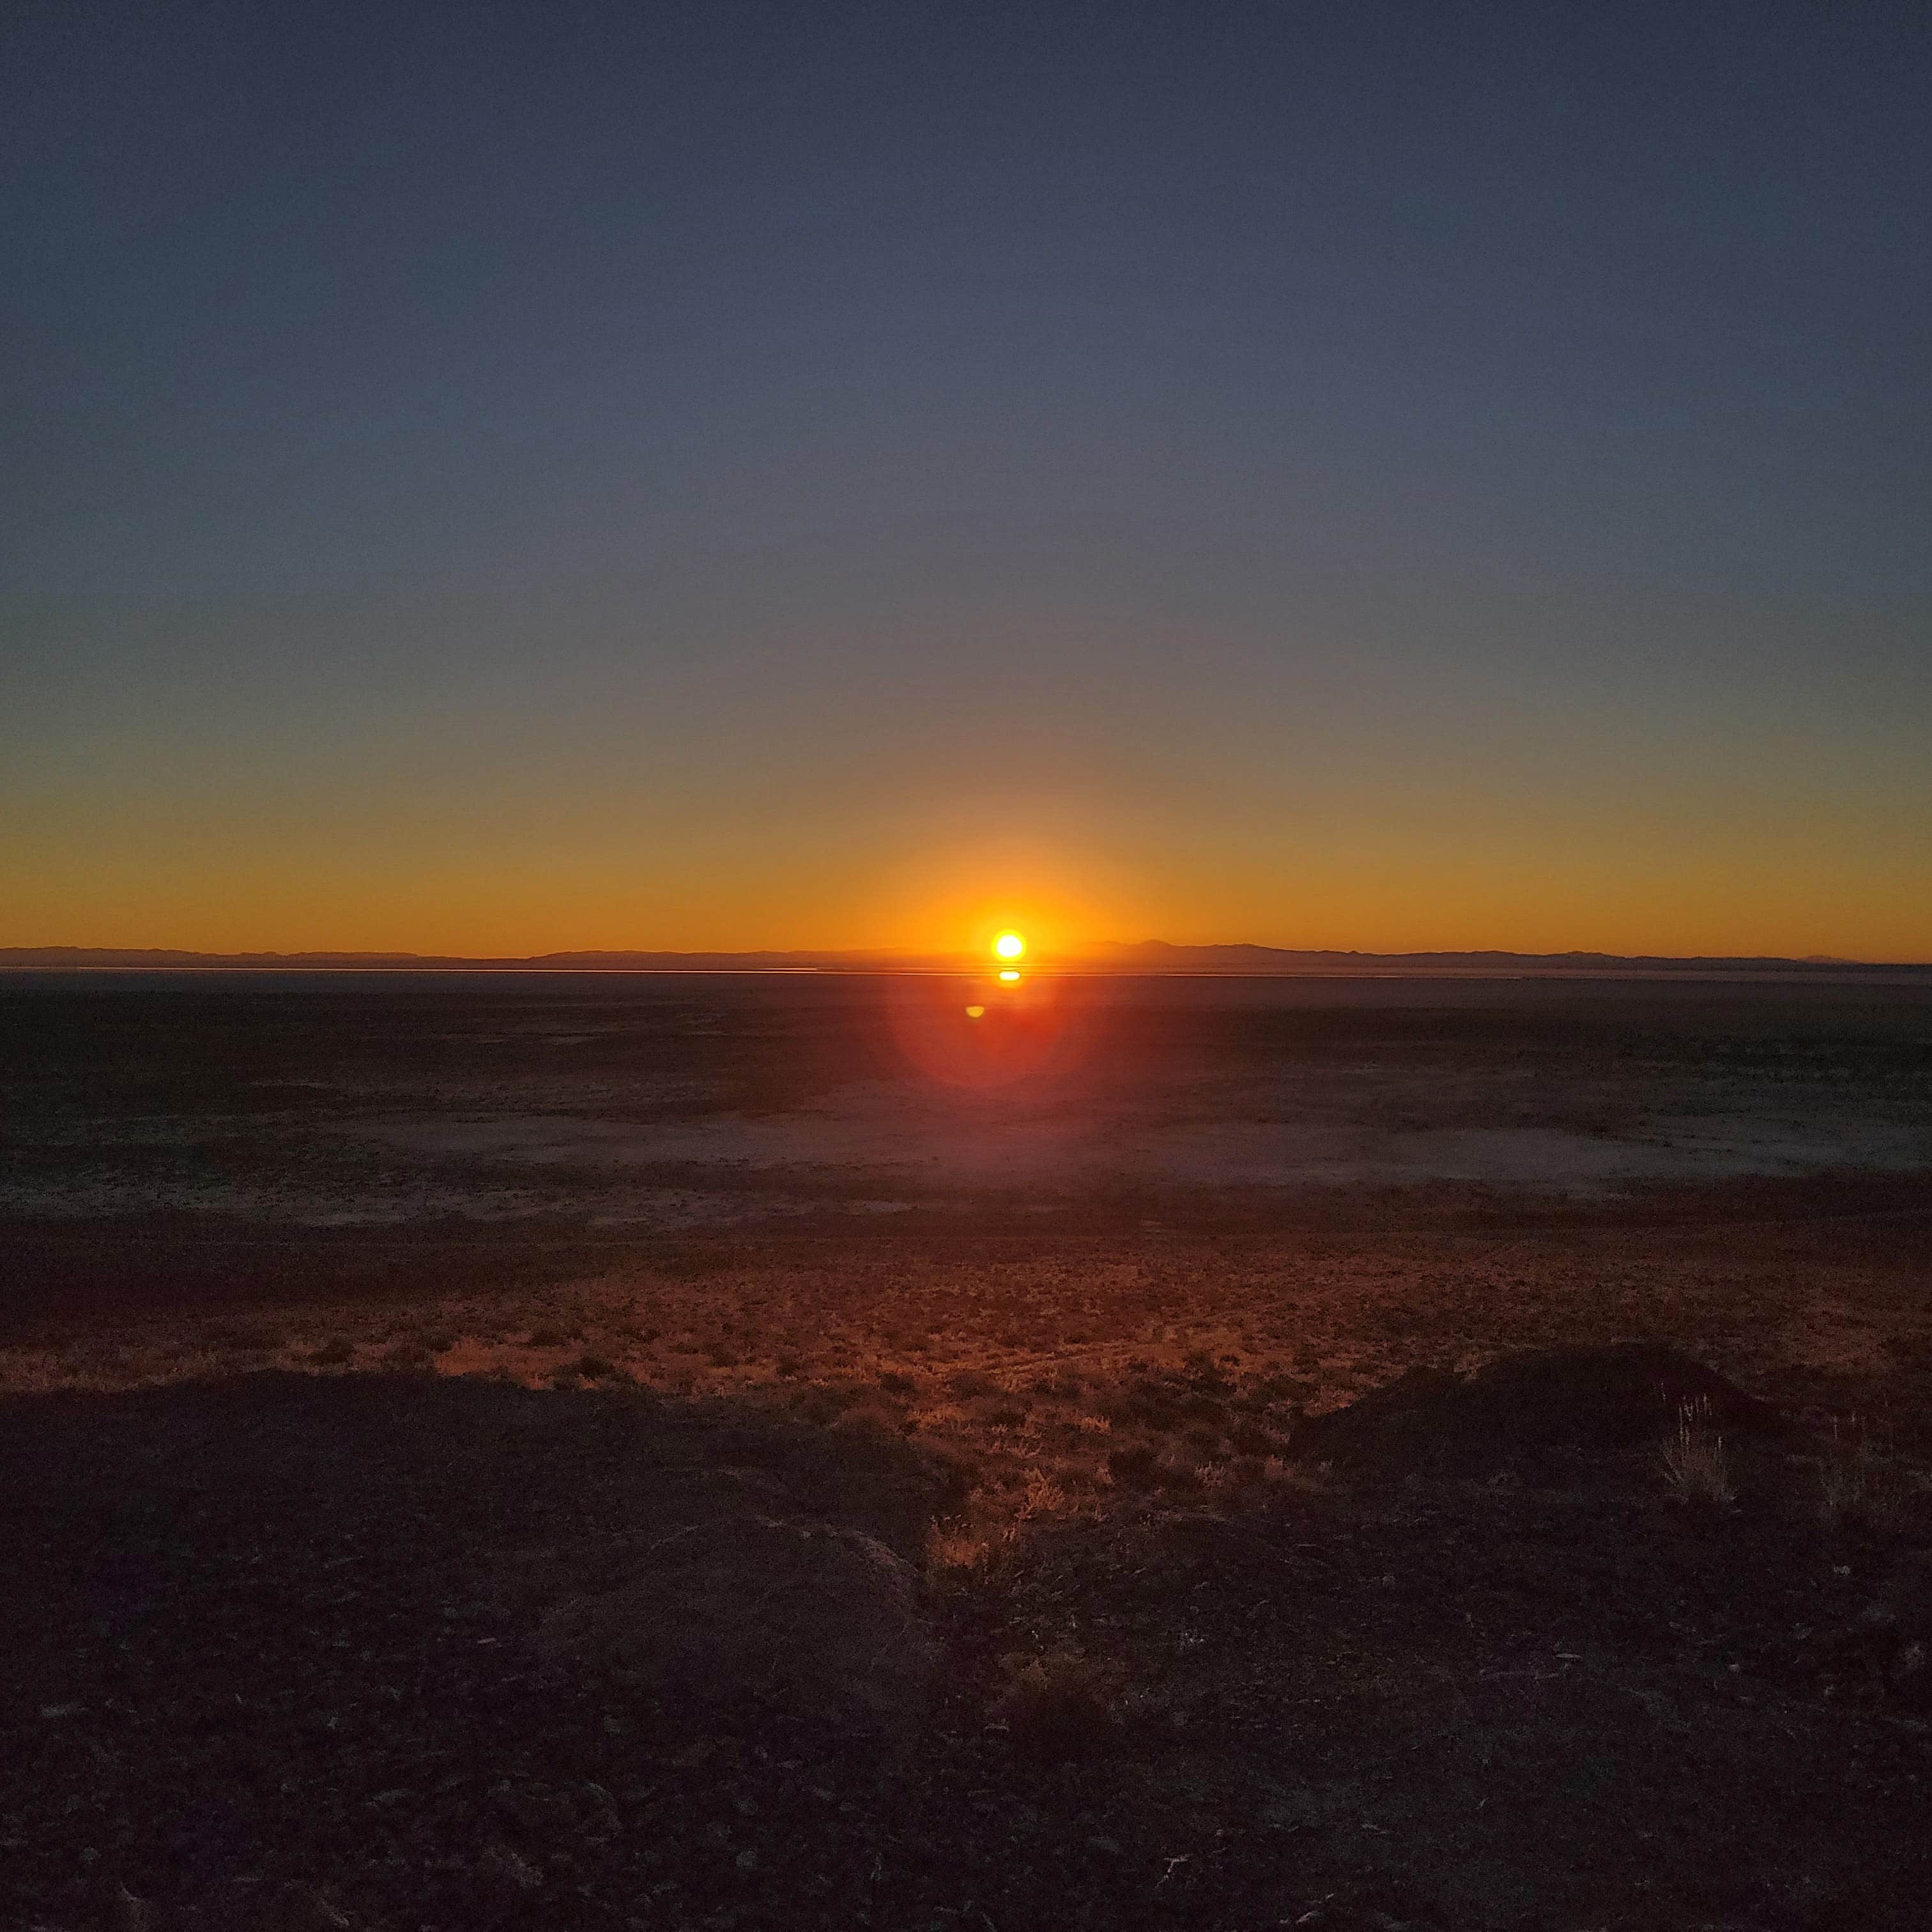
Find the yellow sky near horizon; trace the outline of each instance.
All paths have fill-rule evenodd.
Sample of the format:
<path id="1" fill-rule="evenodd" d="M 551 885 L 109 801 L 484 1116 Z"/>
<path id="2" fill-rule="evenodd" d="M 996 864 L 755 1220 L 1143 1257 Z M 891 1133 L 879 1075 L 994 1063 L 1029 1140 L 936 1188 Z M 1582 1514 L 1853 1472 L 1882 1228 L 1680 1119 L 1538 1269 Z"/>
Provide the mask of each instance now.
<path id="1" fill-rule="evenodd" d="M 627 847 L 622 841 L 461 850 L 400 836 L 345 854 L 334 838 L 288 827 L 264 850 L 239 824 L 193 842 L 165 832 L 116 842 L 82 829 L 29 842 L 16 826 L 0 829 L 0 945 L 179 948 L 208 952 L 340 950 L 514 956 L 568 950 L 886 950 L 978 952 L 1008 926 L 1025 932 L 1036 958 L 1112 939 L 1375 951 L 1474 950 L 1838 957 L 1900 962 L 1932 960 L 1932 910 L 1911 885 L 1915 854 L 1864 847 L 1850 864 L 1824 844 L 1684 838 L 1648 856 L 1538 837 L 1535 826 L 1458 850 L 1454 834 L 1314 838 L 1282 834 L 1222 844 L 1204 862 L 1130 838 L 1117 849 L 1093 839 L 936 840 L 924 851 L 889 838 L 812 852 L 777 830 L 764 845 L 710 840 Z"/>

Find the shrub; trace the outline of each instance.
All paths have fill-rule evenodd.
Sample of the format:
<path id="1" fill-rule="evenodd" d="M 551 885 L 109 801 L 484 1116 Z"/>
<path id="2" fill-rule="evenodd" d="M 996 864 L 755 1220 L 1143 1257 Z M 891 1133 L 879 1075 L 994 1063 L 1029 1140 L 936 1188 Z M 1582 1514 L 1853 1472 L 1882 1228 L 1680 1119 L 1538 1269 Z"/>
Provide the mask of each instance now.
<path id="1" fill-rule="evenodd" d="M 928 1537 L 928 1552 L 930 1564 L 934 1570 L 962 1576 L 989 1570 L 1001 1547 L 993 1538 L 968 1526 L 935 1524 Z"/>

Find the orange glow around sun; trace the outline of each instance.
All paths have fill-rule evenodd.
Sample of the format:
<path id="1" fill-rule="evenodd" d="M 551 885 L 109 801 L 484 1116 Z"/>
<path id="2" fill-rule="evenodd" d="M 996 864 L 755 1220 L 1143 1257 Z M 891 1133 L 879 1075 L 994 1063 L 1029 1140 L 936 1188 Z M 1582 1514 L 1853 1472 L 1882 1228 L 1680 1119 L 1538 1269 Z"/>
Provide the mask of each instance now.
<path id="1" fill-rule="evenodd" d="M 994 941 L 993 950 L 1001 960 L 1014 961 L 1022 957 L 1026 950 L 1024 938 L 1016 932 L 1008 931 L 1000 933 Z"/>

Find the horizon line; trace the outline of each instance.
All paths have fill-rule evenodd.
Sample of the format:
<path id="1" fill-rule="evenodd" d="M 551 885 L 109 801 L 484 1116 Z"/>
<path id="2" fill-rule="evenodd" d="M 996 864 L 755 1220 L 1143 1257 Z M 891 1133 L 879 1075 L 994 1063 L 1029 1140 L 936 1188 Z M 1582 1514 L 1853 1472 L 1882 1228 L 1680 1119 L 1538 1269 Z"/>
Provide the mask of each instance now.
<path id="1" fill-rule="evenodd" d="M 471 954 L 312 947 L 298 950 L 56 946 L 0 946 L 0 970 L 521 971 L 649 974 L 953 973 L 998 969 L 974 951 L 892 948 L 569 948 L 529 954 Z M 1595 971 L 1821 973 L 1926 970 L 1932 961 L 1878 961 L 1826 955 L 1616 953 L 1590 948 L 1538 953 L 1504 948 L 1418 949 L 1397 952 L 1328 947 L 1284 948 L 1250 941 L 1191 943 L 1102 940 L 1036 955 L 1024 970 L 1108 976 L 1244 973 L 1307 975 L 1518 970 L 1533 974 Z"/>

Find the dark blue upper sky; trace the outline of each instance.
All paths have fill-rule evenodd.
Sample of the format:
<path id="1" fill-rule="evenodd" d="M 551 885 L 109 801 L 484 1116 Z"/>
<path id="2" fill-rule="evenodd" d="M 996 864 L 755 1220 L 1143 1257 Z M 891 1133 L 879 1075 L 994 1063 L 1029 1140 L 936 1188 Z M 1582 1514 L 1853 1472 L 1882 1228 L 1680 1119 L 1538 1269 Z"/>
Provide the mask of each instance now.
<path id="1" fill-rule="evenodd" d="M 1842 751 L 1922 702 L 1932 488 L 1932 236 L 1928 231 L 1932 14 L 1910 4 L 1452 4 L 110 6 L 15 4 L 0 44 L 5 333 L 0 576 L 41 784 L 80 783 L 79 719 L 110 686 L 235 706 L 233 734 L 310 714 L 356 738 L 319 663 L 359 666 L 375 716 L 466 688 L 526 714 L 545 771 L 567 754 L 571 714 L 631 703 L 662 665 L 789 651 L 813 698 L 856 681 L 874 732 L 923 731 L 932 662 L 970 637 L 988 662 L 1025 667 L 1070 757 L 1107 761 L 1120 721 L 1082 724 L 1082 694 L 1125 664 L 1155 711 L 1221 689 L 1232 718 L 1294 657 L 1344 727 L 1375 725 L 1346 676 L 1490 680 L 1598 723 L 1626 674 L 1701 694 L 1758 676 L 1794 691 Z M 688 691 L 638 717 L 646 735 L 692 729 Z"/>
<path id="2" fill-rule="evenodd" d="M 91 7 L 69 1 L 16 23 L 7 43 L 7 578 L 31 588 L 285 586 L 634 558 L 662 542 L 866 531 L 1011 540 L 1086 524 L 1756 585 L 1863 590 L 1924 586 L 1932 355 L 1927 13 L 1857 5 L 975 6 Z"/>

